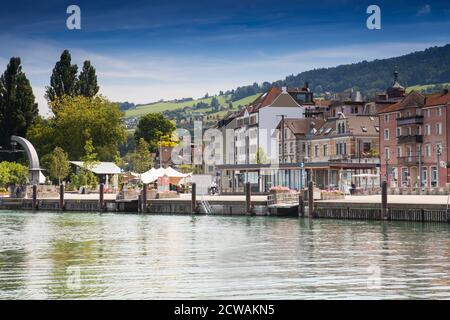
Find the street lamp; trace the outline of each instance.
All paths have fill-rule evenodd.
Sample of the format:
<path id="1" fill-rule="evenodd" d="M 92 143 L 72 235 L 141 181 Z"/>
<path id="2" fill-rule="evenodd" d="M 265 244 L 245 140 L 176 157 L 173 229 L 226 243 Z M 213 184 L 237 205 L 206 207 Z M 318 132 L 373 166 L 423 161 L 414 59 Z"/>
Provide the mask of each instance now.
<path id="1" fill-rule="evenodd" d="M 441 150 L 441 146 L 439 145 L 437 145 L 436 148 L 437 163 L 436 174 L 436 187 L 439 188 L 439 171 L 440 163 L 439 158 L 442 154 Z"/>

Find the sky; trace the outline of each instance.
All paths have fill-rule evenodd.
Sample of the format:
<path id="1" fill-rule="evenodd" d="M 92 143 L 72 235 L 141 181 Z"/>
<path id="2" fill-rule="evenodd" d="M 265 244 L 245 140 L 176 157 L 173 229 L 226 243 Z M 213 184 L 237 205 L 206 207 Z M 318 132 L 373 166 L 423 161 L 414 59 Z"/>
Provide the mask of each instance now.
<path id="1" fill-rule="evenodd" d="M 206 93 L 213 94 L 256 82 L 273 81 L 311 69 L 396 56 L 450 43 L 450 1 L 397 1 L 365 1 L 327 0 L 323 1 L 221 0 L 128 1 L 108 0 L 85 1 L 66 0 L 35 1 L 23 0 L 8 1 L 0 0 L 0 72 L 4 71 L 11 56 L 21 56 L 24 71 L 32 84 L 41 115 L 48 115 L 48 108 L 44 95 L 53 67 L 64 49 L 69 49 L 74 63 L 81 67 L 84 60 L 90 60 L 97 70 L 100 92 L 112 101 L 127 101 L 139 104 L 165 99 L 189 97 L 198 98 Z M 374 4 L 381 8 L 381 30 L 370 30 L 366 27 L 367 7 Z M 65 23 L 70 14 L 66 12 L 68 5 L 78 5 L 81 10 L 81 30 L 69 30 Z"/>

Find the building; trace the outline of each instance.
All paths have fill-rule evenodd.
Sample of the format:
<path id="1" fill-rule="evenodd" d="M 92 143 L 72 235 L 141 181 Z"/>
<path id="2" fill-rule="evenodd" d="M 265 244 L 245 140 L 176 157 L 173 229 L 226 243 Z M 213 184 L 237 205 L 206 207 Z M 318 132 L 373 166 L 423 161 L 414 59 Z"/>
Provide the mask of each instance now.
<path id="1" fill-rule="evenodd" d="M 358 187 L 366 187 L 379 186 L 379 124 L 378 117 L 367 115 L 359 115 L 345 116 L 342 112 L 337 118 L 330 118 L 312 135 L 308 138 L 308 162 L 304 166 L 309 169 L 308 180 L 312 180 L 318 188 L 338 188 L 342 190 L 353 183 Z M 355 175 L 360 176 L 355 181 L 354 177 Z"/>
<path id="2" fill-rule="evenodd" d="M 381 174 L 388 182 L 388 186 L 392 188 L 405 187 L 419 187 L 427 188 L 444 187 L 450 182 L 448 166 L 449 167 L 448 151 L 450 140 L 450 116 L 449 111 L 450 95 L 447 89 L 442 92 L 426 95 L 413 91 L 396 103 L 384 107 L 379 111 L 380 123 Z"/>
<path id="3" fill-rule="evenodd" d="M 260 163 L 262 158 L 270 160 L 269 162 L 278 160 L 278 144 L 273 135 L 279 122 L 284 118 L 297 119 L 304 119 L 309 110 L 315 110 L 315 106 L 313 94 L 310 90 L 306 82 L 303 88 L 290 88 L 286 87 L 280 88 L 273 87 L 261 95 L 239 113 L 230 116 L 219 122 L 218 129 L 223 132 L 224 142 L 223 164 L 218 167 L 220 174 L 220 184 L 223 192 L 242 192 L 246 182 L 250 182 L 254 192 L 266 192 L 271 184 L 270 173 L 263 173 L 262 166 L 267 164 Z"/>

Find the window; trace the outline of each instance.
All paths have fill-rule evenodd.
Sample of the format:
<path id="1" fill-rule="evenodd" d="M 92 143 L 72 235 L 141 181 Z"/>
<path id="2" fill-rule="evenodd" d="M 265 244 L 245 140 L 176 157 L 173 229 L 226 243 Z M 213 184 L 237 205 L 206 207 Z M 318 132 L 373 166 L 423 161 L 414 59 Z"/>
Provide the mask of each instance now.
<path id="1" fill-rule="evenodd" d="M 389 140 L 389 129 L 385 129 L 384 132 L 384 140 Z"/>
<path id="2" fill-rule="evenodd" d="M 380 127 L 379 126 L 375 126 L 376 133 L 377 132 L 381 131 L 380 130 Z"/>
<path id="3" fill-rule="evenodd" d="M 397 147 L 397 153 L 398 157 L 402 157 L 402 148 L 401 147 Z"/>
<path id="4" fill-rule="evenodd" d="M 387 123 L 389 122 L 389 116 L 390 115 L 386 114 L 384 116 L 384 122 Z"/>
<path id="5" fill-rule="evenodd" d="M 316 145 L 314 147 L 314 155 L 316 158 L 319 157 L 319 147 L 320 146 Z"/>
<path id="6" fill-rule="evenodd" d="M 425 126 L 425 135 L 430 135 L 431 129 L 430 130 L 430 125 L 428 124 L 426 125 Z"/>
<path id="7" fill-rule="evenodd" d="M 384 158 L 389 160 L 390 158 L 390 150 L 387 146 L 384 151 Z"/>
<path id="8" fill-rule="evenodd" d="M 397 137 L 401 136 L 401 128 L 397 127 L 396 130 L 396 135 Z"/>
<path id="9" fill-rule="evenodd" d="M 328 145 L 324 144 L 326 145 L 323 145 L 323 154 L 325 158 L 328 154 Z"/>
<path id="10" fill-rule="evenodd" d="M 412 135 L 412 132 L 411 127 L 407 127 L 407 135 Z"/>
<path id="11" fill-rule="evenodd" d="M 436 135 L 441 135 L 442 133 L 442 127 L 441 123 L 436 123 Z"/>
<path id="12" fill-rule="evenodd" d="M 430 144 L 426 144 L 428 145 L 425 145 L 425 157 L 430 157 L 431 155 L 431 148 Z"/>
<path id="13" fill-rule="evenodd" d="M 442 109 L 443 108 L 439 107 L 436 109 L 436 113 L 437 117 L 440 117 L 442 114 Z"/>
<path id="14" fill-rule="evenodd" d="M 363 132 L 367 132 L 367 128 L 365 126 L 361 126 L 362 133 Z"/>
<path id="15" fill-rule="evenodd" d="M 431 182 L 431 187 L 436 187 L 437 185 L 437 176 L 438 178 L 437 168 L 436 166 L 432 166 L 430 169 L 431 173 L 430 182 Z"/>

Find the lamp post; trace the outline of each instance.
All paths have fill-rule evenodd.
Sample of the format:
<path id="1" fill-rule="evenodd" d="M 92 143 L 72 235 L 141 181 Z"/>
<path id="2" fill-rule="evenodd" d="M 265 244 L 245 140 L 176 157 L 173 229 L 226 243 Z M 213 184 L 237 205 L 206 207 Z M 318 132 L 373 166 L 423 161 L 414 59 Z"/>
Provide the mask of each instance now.
<path id="1" fill-rule="evenodd" d="M 387 152 L 385 153 L 386 171 L 386 182 L 389 186 L 389 152 Z"/>
<path id="2" fill-rule="evenodd" d="M 437 161 L 436 176 L 436 187 L 439 188 L 439 170 L 440 164 L 439 157 L 440 157 L 442 153 L 441 150 L 441 146 L 439 145 L 437 145 L 436 148 Z"/>

